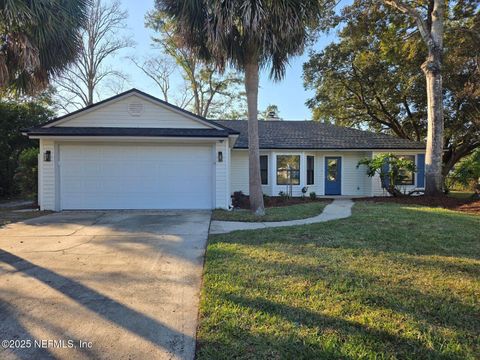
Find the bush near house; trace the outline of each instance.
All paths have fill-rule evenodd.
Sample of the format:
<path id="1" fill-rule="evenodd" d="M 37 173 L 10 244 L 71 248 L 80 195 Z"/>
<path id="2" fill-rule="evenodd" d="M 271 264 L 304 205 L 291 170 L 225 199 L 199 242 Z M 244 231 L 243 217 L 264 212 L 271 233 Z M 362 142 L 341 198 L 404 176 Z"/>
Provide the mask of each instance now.
<path id="1" fill-rule="evenodd" d="M 38 188 L 38 148 L 29 148 L 24 150 L 20 153 L 18 162 L 19 164 L 14 176 L 14 179 L 22 195 L 28 197 L 35 198 L 37 194 Z"/>
<path id="2" fill-rule="evenodd" d="M 455 167 L 447 177 L 446 184 L 449 189 L 455 189 L 471 191 L 475 192 L 477 199 L 480 195 L 480 149 L 477 149 L 474 153 L 467 157 L 461 160 Z"/>
<path id="3" fill-rule="evenodd" d="M 379 175 L 383 185 L 390 194 L 397 197 L 406 195 L 399 190 L 398 185 L 403 180 L 405 176 L 404 174 L 409 172 L 413 173 L 417 171 L 415 164 L 410 160 L 401 157 L 391 153 L 381 154 L 377 155 L 371 159 L 367 158 L 363 159 L 358 163 L 357 168 L 364 164 L 367 168 L 367 174 L 370 178 L 377 174 Z"/>
<path id="4" fill-rule="evenodd" d="M 46 122 L 52 116 L 52 112 L 47 107 L 48 100 L 41 99 L 33 101 L 5 100 L 0 98 L 0 198 L 5 197 L 10 197 L 18 195 L 20 190 L 15 181 L 14 178 L 19 162 L 20 153 L 25 149 L 31 148 L 37 146 L 37 141 L 28 139 L 26 136 L 22 135 L 21 130 L 27 128 Z"/>

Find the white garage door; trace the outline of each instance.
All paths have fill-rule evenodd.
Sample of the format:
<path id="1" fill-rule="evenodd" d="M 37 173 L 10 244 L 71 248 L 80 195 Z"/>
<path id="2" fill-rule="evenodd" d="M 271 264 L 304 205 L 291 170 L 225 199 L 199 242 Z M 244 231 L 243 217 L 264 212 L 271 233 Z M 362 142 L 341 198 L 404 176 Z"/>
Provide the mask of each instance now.
<path id="1" fill-rule="evenodd" d="M 149 146 L 127 145 L 60 145 L 60 199 L 62 209 L 212 209 L 213 168 L 212 146 Z"/>

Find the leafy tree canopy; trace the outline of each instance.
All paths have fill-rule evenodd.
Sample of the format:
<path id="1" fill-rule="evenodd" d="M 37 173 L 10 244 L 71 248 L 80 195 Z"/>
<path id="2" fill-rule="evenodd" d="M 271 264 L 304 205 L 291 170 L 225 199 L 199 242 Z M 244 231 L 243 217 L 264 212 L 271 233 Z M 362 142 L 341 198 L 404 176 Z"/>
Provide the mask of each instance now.
<path id="1" fill-rule="evenodd" d="M 260 112 L 259 117 L 264 120 L 269 119 L 281 119 L 280 116 L 280 111 L 278 105 L 274 104 L 269 104 L 264 111 Z"/>
<path id="2" fill-rule="evenodd" d="M 313 111 L 315 119 L 347 126 L 394 134 L 403 138 L 424 141 L 427 131 L 426 97 L 425 79 L 420 68 L 426 57 L 426 50 L 412 20 L 381 3 L 358 0 L 344 10 L 337 20 L 341 27 L 338 41 L 327 46 L 323 51 L 311 54 L 309 61 L 304 66 L 304 87 L 315 90 L 315 96 L 306 103 Z M 480 17 L 478 0 L 458 0 L 449 3 L 446 22 L 444 67 L 445 133 L 444 175 L 448 173 L 456 162 L 480 145 L 480 39 Z"/>
<path id="3" fill-rule="evenodd" d="M 26 136 L 22 135 L 21 130 L 27 128 L 38 125 L 50 119 L 54 115 L 49 108 L 50 102 L 48 94 L 43 97 L 36 99 L 26 98 L 18 100 L 8 99 L 4 98 L 0 100 L 0 197 L 16 194 L 19 190 L 14 182 L 14 175 L 18 165 L 19 155 L 23 150 L 28 148 L 37 147 L 37 141 L 28 139 Z"/>
<path id="4" fill-rule="evenodd" d="M 463 158 L 455 167 L 448 177 L 448 182 L 451 187 L 458 186 L 468 189 L 477 191 L 477 193 L 480 193 L 480 148 L 473 153 L 467 157 Z"/>

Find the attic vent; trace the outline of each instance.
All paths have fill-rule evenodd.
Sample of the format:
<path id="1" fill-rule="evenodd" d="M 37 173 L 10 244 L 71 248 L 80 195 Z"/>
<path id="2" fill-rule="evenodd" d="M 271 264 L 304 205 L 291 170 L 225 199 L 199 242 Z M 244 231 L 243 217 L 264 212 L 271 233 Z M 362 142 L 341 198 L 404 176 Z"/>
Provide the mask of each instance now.
<path id="1" fill-rule="evenodd" d="M 132 103 L 128 104 L 128 111 L 131 116 L 139 116 L 143 113 L 144 109 L 144 108 L 143 104 L 139 103 Z"/>

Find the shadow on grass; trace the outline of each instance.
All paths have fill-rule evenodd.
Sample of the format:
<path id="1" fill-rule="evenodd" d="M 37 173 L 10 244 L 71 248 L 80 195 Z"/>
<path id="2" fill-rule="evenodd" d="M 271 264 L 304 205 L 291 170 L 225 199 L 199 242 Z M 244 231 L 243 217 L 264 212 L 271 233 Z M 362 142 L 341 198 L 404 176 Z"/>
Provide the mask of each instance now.
<path id="1" fill-rule="evenodd" d="M 235 349 L 235 344 L 218 342 L 207 343 L 200 339 L 198 351 L 199 358 L 207 358 L 211 355 L 219 359 L 223 351 L 230 349 L 226 354 L 232 357 L 265 359 L 263 358 L 302 359 L 335 359 L 358 358 L 360 354 L 353 352 L 349 355 L 346 351 L 341 351 L 338 345 L 342 342 L 356 339 L 368 345 L 368 351 L 380 354 L 404 353 L 419 358 L 439 358 L 438 352 L 424 345 L 421 341 L 405 338 L 380 330 L 370 328 L 358 323 L 324 315 L 305 309 L 289 305 L 281 304 L 262 298 L 248 298 L 244 296 L 223 293 L 219 295 L 223 301 L 231 303 L 235 308 L 239 306 L 245 308 L 249 311 L 264 313 L 273 318 L 281 318 L 293 323 L 300 332 L 300 327 L 306 327 L 317 330 L 319 336 L 332 334 L 337 338 L 330 343 L 310 340 L 305 341 L 297 337 L 293 332 L 277 334 L 277 336 L 270 336 L 238 327 L 230 330 L 235 341 L 241 341 L 242 349 Z M 248 353 L 249 346 L 255 356 L 250 357 Z M 235 350 L 241 350 L 241 353 L 235 353 Z"/>
<path id="2" fill-rule="evenodd" d="M 413 358 L 417 359 L 440 358 L 474 358 L 479 349 L 480 311 L 475 298 L 475 280 L 479 278 L 480 245 L 478 239 L 480 218 L 436 209 L 421 209 L 390 204 L 356 204 L 352 218 L 307 226 L 239 232 L 211 237 L 207 254 L 204 301 L 201 324 L 199 358 L 208 358 L 213 354 L 226 354 L 243 358 Z M 316 337 L 307 336 L 304 332 L 281 332 L 279 318 L 317 333 Z M 322 315 L 321 310 L 330 307 L 343 309 L 338 317 Z M 448 287 L 457 277 L 460 285 L 454 289 Z M 321 336 L 330 333 L 336 336 L 335 341 Z M 449 275 L 449 282 L 443 282 L 443 275 Z"/>
<path id="3" fill-rule="evenodd" d="M 404 313 L 418 321 L 424 321 L 435 326 L 445 326 L 461 331 L 473 333 L 480 328 L 480 309 L 469 302 L 463 301 L 447 290 L 440 293 L 438 289 L 426 288 L 419 289 L 408 280 L 393 283 L 388 276 L 382 276 L 362 268 L 355 270 L 334 260 L 325 261 L 329 258 L 320 256 L 315 264 L 301 263 L 300 258 L 293 262 L 291 255 L 288 251 L 283 255 L 288 256 L 290 261 L 284 262 L 264 259 L 260 261 L 253 257 L 233 251 L 219 249 L 209 250 L 208 258 L 228 258 L 233 264 L 237 263 L 250 269 L 262 270 L 266 275 L 253 276 L 247 280 L 248 287 L 267 293 L 283 292 L 283 289 L 272 289 L 275 285 L 268 280 L 287 278 L 292 282 L 302 282 L 306 281 L 310 284 L 321 282 L 331 291 L 353 297 L 352 301 L 366 308 L 389 309 L 398 313 Z M 309 253 L 310 259 L 315 257 L 316 253 Z M 412 270 L 416 268 L 415 262 L 411 262 Z M 402 257 L 396 261 L 400 263 L 406 259 Z M 389 275 L 393 279 L 396 275 L 392 271 Z M 307 288 L 305 293 L 310 294 Z"/>

